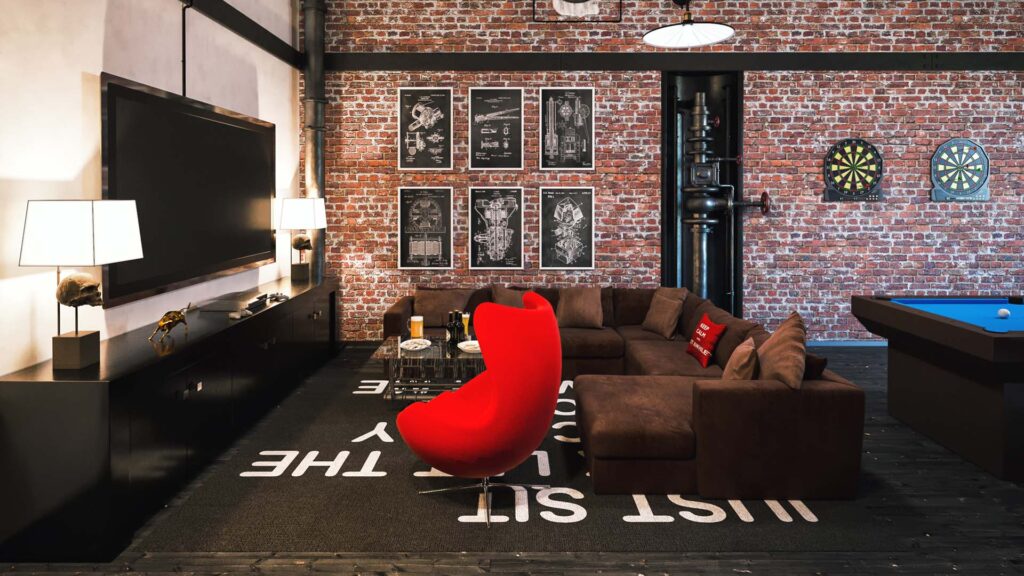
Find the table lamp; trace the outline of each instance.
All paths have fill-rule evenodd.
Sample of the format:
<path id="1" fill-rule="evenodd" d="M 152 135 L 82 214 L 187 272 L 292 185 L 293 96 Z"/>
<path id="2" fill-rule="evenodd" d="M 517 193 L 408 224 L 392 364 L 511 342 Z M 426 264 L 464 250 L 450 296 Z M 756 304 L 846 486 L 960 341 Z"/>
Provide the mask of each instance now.
<path id="1" fill-rule="evenodd" d="M 292 281 L 308 282 L 310 278 L 310 264 L 305 255 L 308 250 L 312 248 L 310 239 L 306 232 L 313 229 L 326 229 L 326 213 L 325 202 L 323 198 L 286 198 L 281 200 L 277 225 L 278 231 L 299 231 L 291 237 L 291 247 L 299 252 L 299 263 L 291 261 L 291 273 Z"/>
<path id="2" fill-rule="evenodd" d="M 142 258 L 143 254 L 135 200 L 30 200 L 27 204 L 19 262 L 20 267 L 56 267 L 58 288 L 61 282 L 60 267 L 90 267 Z M 74 332 L 61 333 L 61 303 L 57 303 L 57 336 L 53 337 L 53 368 L 58 369 L 79 369 L 99 363 L 99 331 L 78 331 L 77 312 Z"/>

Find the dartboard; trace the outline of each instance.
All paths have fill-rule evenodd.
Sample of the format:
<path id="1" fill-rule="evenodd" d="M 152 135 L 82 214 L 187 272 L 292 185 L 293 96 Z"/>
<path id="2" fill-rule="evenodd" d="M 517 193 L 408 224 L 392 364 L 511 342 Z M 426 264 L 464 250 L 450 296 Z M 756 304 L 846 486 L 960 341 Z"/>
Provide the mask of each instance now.
<path id="1" fill-rule="evenodd" d="M 939 146 L 931 160 L 931 175 L 933 186 L 931 197 L 933 201 L 945 201 L 949 200 L 968 201 L 989 200 L 988 180 L 989 174 L 989 159 L 983 148 L 973 141 L 962 138 L 954 138 Z"/>
<path id="2" fill-rule="evenodd" d="M 881 183 L 883 176 L 883 163 L 881 155 L 873 145 L 863 139 L 845 139 L 832 146 L 825 158 L 823 171 L 826 185 L 825 201 L 872 201 L 881 199 Z"/>

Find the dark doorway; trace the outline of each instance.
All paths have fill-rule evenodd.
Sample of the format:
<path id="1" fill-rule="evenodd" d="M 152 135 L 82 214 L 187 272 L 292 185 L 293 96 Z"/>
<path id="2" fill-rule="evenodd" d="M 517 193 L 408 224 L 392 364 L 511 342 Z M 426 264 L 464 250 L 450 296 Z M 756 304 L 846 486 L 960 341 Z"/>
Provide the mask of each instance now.
<path id="1" fill-rule="evenodd" d="M 663 115 L 662 258 L 662 281 L 665 286 L 694 288 L 696 282 L 716 305 L 740 317 L 742 310 L 742 218 L 739 210 L 732 207 L 742 199 L 741 163 L 737 161 L 742 150 L 742 72 L 699 74 L 667 71 L 663 76 Z M 707 147 L 706 160 L 717 165 L 718 188 L 711 196 L 724 209 L 702 213 L 686 208 L 687 194 L 700 187 L 701 173 L 693 170 L 695 149 L 698 145 L 692 127 L 694 109 L 698 93 L 704 93 L 707 112 L 707 131 L 699 136 Z M 694 225 L 703 226 L 707 249 L 701 250 L 699 237 L 694 234 Z M 706 272 L 695 280 L 695 269 L 699 267 L 694 255 L 706 260 Z"/>

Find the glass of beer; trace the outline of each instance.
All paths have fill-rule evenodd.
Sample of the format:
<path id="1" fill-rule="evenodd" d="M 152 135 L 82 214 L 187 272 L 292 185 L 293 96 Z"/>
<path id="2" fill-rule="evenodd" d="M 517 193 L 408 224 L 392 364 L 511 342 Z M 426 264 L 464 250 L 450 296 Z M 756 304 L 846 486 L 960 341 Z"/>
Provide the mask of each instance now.
<path id="1" fill-rule="evenodd" d="M 467 338 L 469 337 L 469 333 L 470 313 L 467 312 L 463 312 L 461 318 L 462 316 L 462 322 L 464 329 L 464 333 Z"/>
<path id="2" fill-rule="evenodd" d="M 423 332 L 424 323 L 423 316 L 411 316 L 408 325 L 411 339 L 423 339 L 424 330 Z"/>

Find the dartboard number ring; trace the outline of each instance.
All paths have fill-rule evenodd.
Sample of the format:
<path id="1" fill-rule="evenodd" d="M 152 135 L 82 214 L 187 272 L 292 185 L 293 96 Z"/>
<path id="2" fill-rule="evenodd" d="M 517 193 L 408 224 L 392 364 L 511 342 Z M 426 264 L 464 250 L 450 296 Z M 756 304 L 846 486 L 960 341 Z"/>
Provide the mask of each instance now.
<path id="1" fill-rule="evenodd" d="M 832 146 L 825 157 L 823 170 L 826 187 L 824 198 L 827 201 L 873 201 L 880 200 L 882 196 L 881 184 L 884 172 L 882 156 L 873 145 L 863 139 L 845 139 Z"/>
<path id="2" fill-rule="evenodd" d="M 988 184 L 989 172 L 989 159 L 985 151 L 979 144 L 964 138 L 954 138 L 940 145 L 933 156 L 931 163 L 931 175 L 933 187 L 930 198 L 934 201 L 981 201 L 988 200 L 990 195 Z"/>

